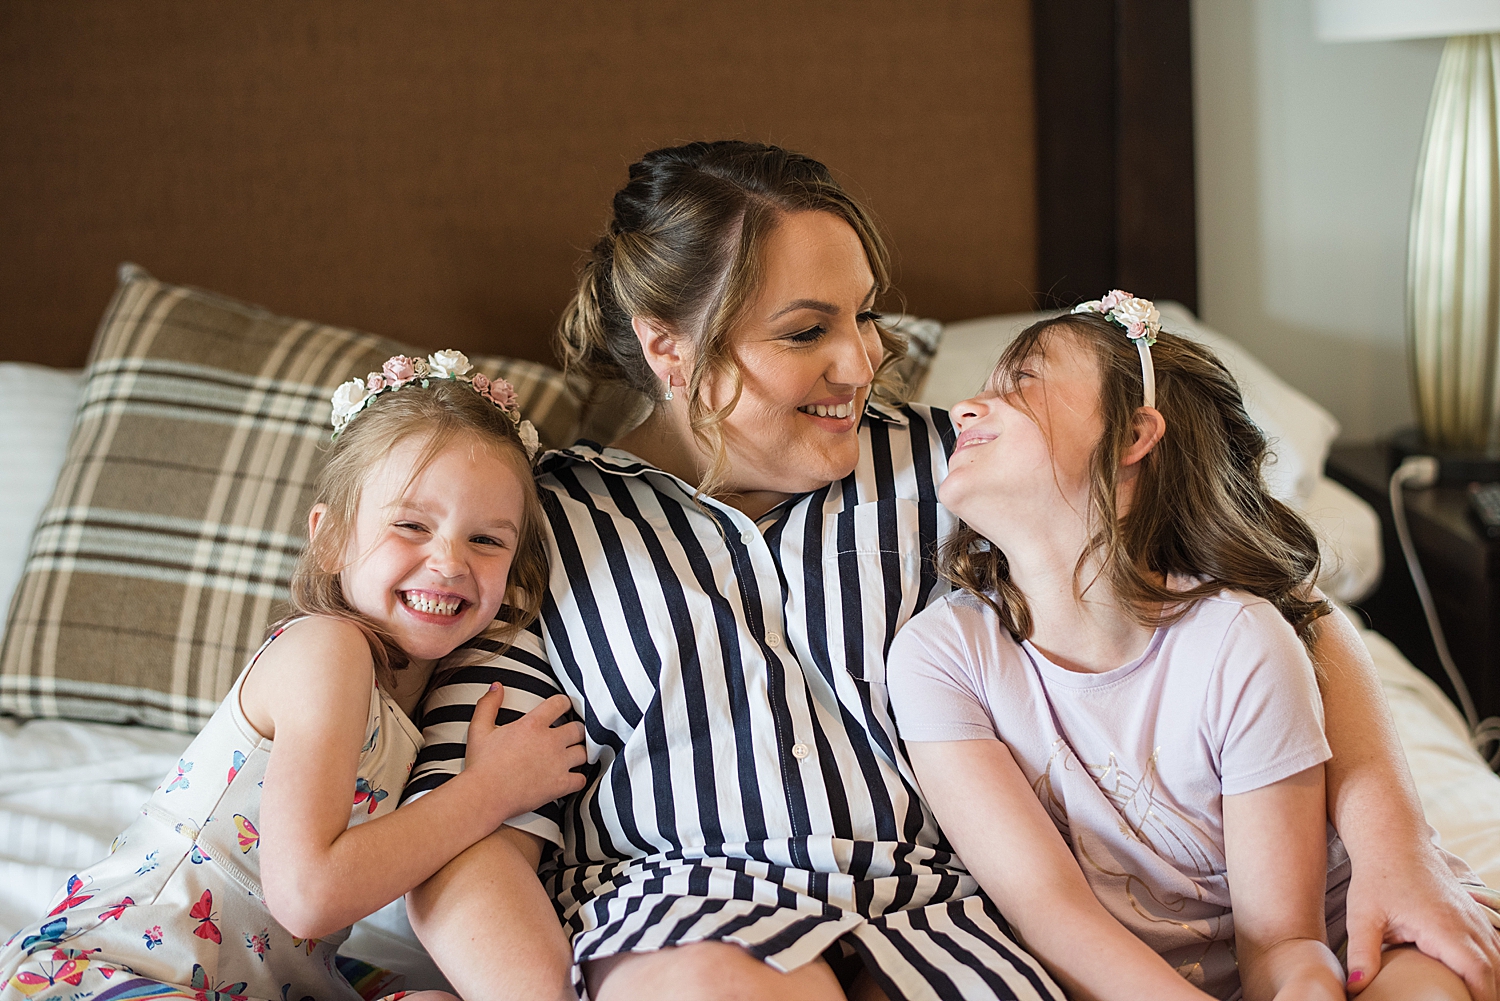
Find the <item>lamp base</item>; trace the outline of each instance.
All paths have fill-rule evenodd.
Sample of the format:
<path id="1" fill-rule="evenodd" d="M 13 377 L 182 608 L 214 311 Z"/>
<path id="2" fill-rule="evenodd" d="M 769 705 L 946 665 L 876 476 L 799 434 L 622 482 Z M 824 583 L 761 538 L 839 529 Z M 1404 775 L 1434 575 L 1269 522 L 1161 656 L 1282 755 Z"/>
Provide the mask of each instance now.
<path id="1" fill-rule="evenodd" d="M 1434 456 L 1439 462 L 1439 482 L 1449 484 L 1487 483 L 1500 482 L 1500 457 L 1488 456 L 1481 452 L 1428 446 L 1423 443 L 1420 429 L 1413 427 L 1398 432 L 1391 437 L 1389 444 L 1393 469 L 1405 458 L 1414 455 Z"/>

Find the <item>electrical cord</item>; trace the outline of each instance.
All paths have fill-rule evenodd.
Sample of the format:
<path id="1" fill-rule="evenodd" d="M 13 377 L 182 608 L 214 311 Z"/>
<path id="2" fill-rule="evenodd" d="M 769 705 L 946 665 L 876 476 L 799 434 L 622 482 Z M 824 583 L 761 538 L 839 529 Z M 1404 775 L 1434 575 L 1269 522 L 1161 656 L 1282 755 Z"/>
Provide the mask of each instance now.
<path id="1" fill-rule="evenodd" d="M 1408 456 L 1391 476 L 1389 486 L 1390 504 L 1399 541 L 1442 666 L 1459 699 L 1460 707 L 1470 732 L 1469 742 L 1494 771 L 1500 768 L 1500 717 L 1491 717 L 1481 720 L 1463 677 L 1452 659 L 1427 581 L 1411 539 L 1404 503 L 1404 488 L 1426 489 L 1436 484 L 1439 474 L 1439 461 L 1432 456 Z M 1494 749 L 1486 754 L 1492 744 Z"/>

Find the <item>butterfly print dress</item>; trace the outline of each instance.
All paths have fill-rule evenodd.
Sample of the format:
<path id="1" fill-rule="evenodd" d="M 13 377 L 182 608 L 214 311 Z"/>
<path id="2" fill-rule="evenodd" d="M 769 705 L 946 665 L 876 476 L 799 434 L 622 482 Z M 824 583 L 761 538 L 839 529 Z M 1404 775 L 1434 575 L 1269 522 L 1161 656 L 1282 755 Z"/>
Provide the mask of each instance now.
<path id="1" fill-rule="evenodd" d="M 257 733 L 239 707 L 243 672 L 228 696 L 145 805 L 140 817 L 115 840 L 110 857 L 71 877 L 48 912 L 0 947 L 0 1001 L 126 1001 L 130 999 L 189 998 L 198 1001 L 359 1001 L 359 996 L 334 966 L 337 948 L 348 937 L 347 929 L 320 940 L 296 939 L 271 917 L 261 894 L 259 811 L 263 779 L 272 744 Z M 351 826 L 392 812 L 420 746 L 421 736 L 402 710 L 378 687 L 371 690 L 365 745 L 360 754 L 356 787 L 350 790 Z"/>

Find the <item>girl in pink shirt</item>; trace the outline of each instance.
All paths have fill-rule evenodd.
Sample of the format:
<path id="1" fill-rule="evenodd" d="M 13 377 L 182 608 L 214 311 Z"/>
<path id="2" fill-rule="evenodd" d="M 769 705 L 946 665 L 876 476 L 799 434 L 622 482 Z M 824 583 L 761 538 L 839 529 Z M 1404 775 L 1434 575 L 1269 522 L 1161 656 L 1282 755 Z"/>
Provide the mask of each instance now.
<path id="1" fill-rule="evenodd" d="M 1033 326 L 1008 347 L 983 393 L 953 408 L 958 437 L 939 499 L 965 523 L 939 557 L 944 574 L 959 588 L 912 619 L 889 650 L 892 707 L 924 795 L 956 849 L 1026 945 L 1076 997 L 1344 999 L 1346 988 L 1380 998 L 1469 999 L 1462 979 L 1413 947 L 1389 950 L 1379 971 L 1344 971 L 1338 958 L 1350 864 L 1326 816 L 1323 762 L 1329 758 L 1315 671 L 1303 646 L 1330 606 L 1307 588 L 1318 567 L 1317 538 L 1296 514 L 1268 493 L 1260 475 L 1268 444 L 1247 415 L 1234 379 L 1202 345 L 1163 332 L 1152 303 L 1118 292 Z M 1443 856 L 1461 880 L 1478 882 L 1458 858 Z"/>

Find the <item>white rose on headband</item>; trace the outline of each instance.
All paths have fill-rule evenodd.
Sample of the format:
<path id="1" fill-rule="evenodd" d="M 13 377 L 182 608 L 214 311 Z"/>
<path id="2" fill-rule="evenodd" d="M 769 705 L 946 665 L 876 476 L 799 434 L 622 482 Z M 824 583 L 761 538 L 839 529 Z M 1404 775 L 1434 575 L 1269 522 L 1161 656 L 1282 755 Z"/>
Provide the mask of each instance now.
<path id="1" fill-rule="evenodd" d="M 335 429 L 341 429 L 351 416 L 362 407 L 371 394 L 364 380 L 353 379 L 340 385 L 332 396 L 332 423 Z"/>
<path id="2" fill-rule="evenodd" d="M 449 349 L 440 351 L 427 357 L 431 374 L 438 377 L 449 378 L 467 374 L 472 368 L 468 358 L 461 352 Z"/>
<path id="3" fill-rule="evenodd" d="M 528 420 L 522 420 L 517 428 L 519 437 L 529 459 L 534 458 L 539 446 L 539 436 L 533 424 Z"/>
<path id="4" fill-rule="evenodd" d="M 1110 317 L 1132 331 L 1132 336 L 1142 336 L 1134 332 L 1143 328 L 1142 333 L 1148 332 L 1153 336 L 1160 331 L 1160 314 L 1150 300 L 1132 297 L 1119 302 L 1110 313 Z"/>

